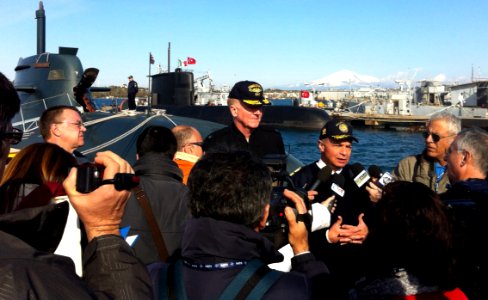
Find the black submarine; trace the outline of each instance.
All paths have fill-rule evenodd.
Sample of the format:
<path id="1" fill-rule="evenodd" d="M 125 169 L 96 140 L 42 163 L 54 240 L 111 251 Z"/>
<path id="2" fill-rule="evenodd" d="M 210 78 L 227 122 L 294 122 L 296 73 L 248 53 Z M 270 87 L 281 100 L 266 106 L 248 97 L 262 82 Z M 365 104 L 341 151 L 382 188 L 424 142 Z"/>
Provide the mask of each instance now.
<path id="1" fill-rule="evenodd" d="M 176 69 L 175 72 L 169 72 L 152 75 L 152 83 L 151 92 L 152 98 L 151 103 L 152 107 L 163 108 L 167 113 L 178 116 L 182 116 L 200 119 L 228 125 L 232 122 L 231 115 L 227 106 L 219 106 L 195 105 L 196 99 L 194 84 L 194 77 L 193 73 Z M 287 128 L 307 130 L 320 130 L 330 118 L 329 114 L 325 110 L 311 107 L 304 107 L 296 105 L 288 106 L 269 105 L 263 107 L 263 115 L 261 124 L 278 128 Z"/>
<path id="2" fill-rule="evenodd" d="M 15 127 L 24 130 L 24 137 L 21 143 L 15 146 L 19 149 L 32 143 L 44 141 L 39 132 L 39 119 L 43 111 L 49 107 L 59 105 L 69 105 L 77 107 L 82 114 L 83 121 L 87 128 L 85 135 L 85 145 L 79 149 L 84 154 L 91 160 L 96 152 L 110 150 L 120 155 L 131 163 L 135 163 L 135 142 L 139 134 L 148 126 L 164 126 L 170 128 L 180 124 L 186 124 L 197 128 L 203 137 L 224 126 L 220 124 L 197 119 L 167 115 L 164 110 L 153 109 L 146 112 L 124 112 L 114 113 L 95 111 L 91 96 L 94 92 L 111 90 L 110 89 L 92 87 L 99 73 L 98 68 L 88 68 L 84 70 L 81 62 L 77 55 L 78 48 L 60 47 L 58 53 L 50 53 L 45 51 L 46 30 L 46 18 L 43 4 L 40 0 L 38 10 L 36 10 L 37 28 L 37 54 L 24 58 L 20 58 L 15 69 L 14 85 L 21 100 L 21 109 L 12 122 Z"/>

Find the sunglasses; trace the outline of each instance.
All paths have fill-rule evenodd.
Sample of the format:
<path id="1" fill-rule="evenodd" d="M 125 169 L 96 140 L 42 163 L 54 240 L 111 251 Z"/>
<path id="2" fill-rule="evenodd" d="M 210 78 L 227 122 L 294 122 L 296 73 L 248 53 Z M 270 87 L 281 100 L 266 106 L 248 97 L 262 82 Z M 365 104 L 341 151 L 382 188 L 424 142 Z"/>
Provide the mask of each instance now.
<path id="1" fill-rule="evenodd" d="M 454 135 L 450 135 L 443 137 L 442 137 L 435 133 L 433 133 L 426 131 L 427 132 L 423 132 L 422 134 L 424 138 L 425 139 L 426 139 L 430 136 L 432 136 L 432 140 L 437 143 L 438 142 L 442 139 L 449 137 L 455 136 L 455 133 Z"/>
<path id="2" fill-rule="evenodd" d="M 16 145 L 17 144 L 22 140 L 23 132 L 22 130 L 15 128 L 13 128 L 11 132 L 6 132 L 0 133 L 0 139 L 5 141 L 12 145 Z"/>

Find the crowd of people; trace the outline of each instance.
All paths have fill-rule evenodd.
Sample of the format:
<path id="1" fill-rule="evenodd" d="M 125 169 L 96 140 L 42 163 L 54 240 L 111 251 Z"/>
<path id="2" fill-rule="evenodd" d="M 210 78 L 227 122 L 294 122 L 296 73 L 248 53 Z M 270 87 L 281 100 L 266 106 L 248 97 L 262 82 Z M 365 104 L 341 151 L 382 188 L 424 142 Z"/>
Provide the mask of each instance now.
<path id="1" fill-rule="evenodd" d="M 286 155 L 283 140 L 278 130 L 260 125 L 264 106 L 269 103 L 259 82 L 238 81 L 229 93 L 228 106 L 233 123 L 203 138 L 196 128 L 183 124 L 174 127 L 148 126 L 139 134 L 136 143 L 136 162 L 132 166 L 123 158 L 110 151 L 97 153 L 92 162 L 76 150 L 83 145 L 86 131 L 80 111 L 70 106 L 49 107 L 40 118 L 40 131 L 44 141 L 24 147 L 6 164 L 10 147 L 21 140 L 23 132 L 12 127 L 11 120 L 19 110 L 20 100 L 11 82 L 0 72 L 0 137 L 1 141 L 0 184 L 0 298 L 74 299 L 218 299 L 488 299 L 482 282 L 487 274 L 486 247 L 478 241 L 488 232 L 486 219 L 488 194 L 488 132 L 478 128 L 462 129 L 459 118 L 444 112 L 433 115 L 426 124 L 424 152 L 401 159 L 393 171 L 394 181 L 385 185 L 378 184 L 378 177 L 362 181 L 368 173 L 350 162 L 354 143 L 358 142 L 349 123 L 338 119 L 329 120 L 317 135 L 318 160 L 286 175 L 288 183 L 277 187 L 266 158 L 270 155 Z M 88 162 L 104 166 L 103 181 L 113 183 L 116 176 L 123 174 L 139 178 L 137 187 L 115 188 L 114 184 L 105 184 L 88 193 L 77 192 L 76 183 L 79 166 Z M 286 246 L 280 250 L 269 236 L 271 218 L 279 218 L 284 225 L 275 231 L 286 236 Z M 288 260 L 291 266 L 281 269 L 277 264 Z M 272 202 L 278 191 L 282 201 Z"/>

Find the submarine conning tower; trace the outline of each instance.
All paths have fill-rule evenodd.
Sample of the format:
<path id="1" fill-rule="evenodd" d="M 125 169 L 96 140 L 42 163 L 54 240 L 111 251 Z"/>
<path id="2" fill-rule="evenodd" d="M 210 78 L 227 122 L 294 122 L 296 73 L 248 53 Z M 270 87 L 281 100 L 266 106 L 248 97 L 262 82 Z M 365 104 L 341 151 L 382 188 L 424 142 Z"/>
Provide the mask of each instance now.
<path id="1" fill-rule="evenodd" d="M 193 105 L 194 93 L 194 76 L 192 72 L 188 72 L 182 71 L 179 67 L 173 72 L 163 73 L 152 75 L 152 86 L 151 90 L 152 98 L 152 106 L 164 105 L 187 106 Z"/>

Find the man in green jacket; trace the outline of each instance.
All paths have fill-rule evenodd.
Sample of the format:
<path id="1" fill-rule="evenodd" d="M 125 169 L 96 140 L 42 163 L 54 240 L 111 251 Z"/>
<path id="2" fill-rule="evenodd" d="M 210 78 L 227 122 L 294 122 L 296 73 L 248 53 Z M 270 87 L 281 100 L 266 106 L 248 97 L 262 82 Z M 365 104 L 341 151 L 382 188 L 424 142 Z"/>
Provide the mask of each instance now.
<path id="1" fill-rule="evenodd" d="M 447 190 L 446 186 L 450 183 L 446 171 L 447 163 L 444 159 L 445 153 L 461 128 L 461 123 L 460 119 L 452 114 L 445 112 L 440 112 L 431 116 L 426 125 L 426 130 L 423 134 L 425 145 L 424 151 L 420 154 L 408 156 L 401 160 L 393 172 L 397 180 L 423 183 L 437 193 L 442 193 Z"/>

